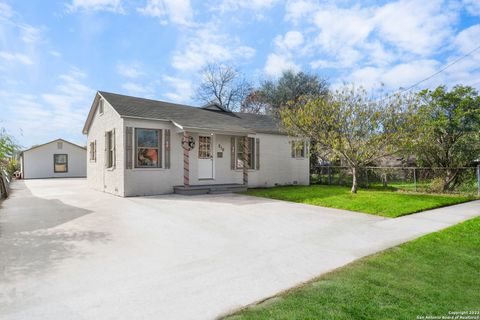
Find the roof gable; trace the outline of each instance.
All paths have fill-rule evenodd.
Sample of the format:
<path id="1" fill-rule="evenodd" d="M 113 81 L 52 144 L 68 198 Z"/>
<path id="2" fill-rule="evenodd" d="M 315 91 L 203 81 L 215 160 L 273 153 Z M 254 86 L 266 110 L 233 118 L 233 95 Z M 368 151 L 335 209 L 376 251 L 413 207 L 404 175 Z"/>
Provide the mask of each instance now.
<path id="1" fill-rule="evenodd" d="M 88 134 L 88 132 L 89 130 L 99 104 L 99 100 L 101 99 L 100 93 L 98 92 L 97 92 L 92 103 L 92 104 L 83 128 L 82 131 L 83 134 Z"/>
<path id="2" fill-rule="evenodd" d="M 58 141 L 64 142 L 81 149 L 86 150 L 86 147 L 83 147 L 69 141 L 65 140 L 61 138 L 59 138 L 42 144 L 36 145 L 33 146 L 21 152 L 22 153 L 35 149 L 48 145 L 53 143 L 60 142 Z"/>
<path id="3" fill-rule="evenodd" d="M 219 104 L 220 103 L 214 102 L 210 102 L 210 103 L 205 105 L 202 107 L 201 108 L 205 110 L 215 111 L 222 112 L 231 112 Z"/>

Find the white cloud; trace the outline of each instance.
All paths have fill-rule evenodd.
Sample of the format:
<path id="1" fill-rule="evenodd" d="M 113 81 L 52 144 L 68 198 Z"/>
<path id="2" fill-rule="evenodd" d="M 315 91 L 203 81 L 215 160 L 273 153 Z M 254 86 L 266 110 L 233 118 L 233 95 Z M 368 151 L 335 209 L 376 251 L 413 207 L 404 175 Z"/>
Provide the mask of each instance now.
<path id="1" fill-rule="evenodd" d="M 128 64 L 124 63 L 118 63 L 116 67 L 116 70 L 119 75 L 129 78 L 137 78 L 143 75 L 144 75 L 144 73 L 141 69 L 141 65 L 137 62 L 133 62 Z"/>
<path id="2" fill-rule="evenodd" d="M 87 78 L 83 72 L 76 68 L 72 68 L 69 72 L 61 75 L 57 78 L 58 85 L 51 92 L 41 93 L 37 95 L 32 94 L 7 92 L 0 93 L 0 100 L 7 106 L 7 111 L 9 115 L 9 121 L 5 123 L 8 131 L 16 134 L 20 130 L 23 135 L 22 140 L 29 145 L 37 144 L 60 137 L 68 139 L 74 136 L 73 141 L 83 145 L 84 143 L 81 131 L 92 100 L 94 96 L 95 91 L 83 83 Z M 58 136 L 60 131 L 62 136 Z"/>
<path id="3" fill-rule="evenodd" d="M 348 9 L 344 9 L 336 7 L 327 7 L 317 11 L 314 16 L 314 24 L 318 27 L 319 31 L 315 42 L 324 50 L 328 53 L 335 54 L 345 49 L 345 47 L 350 47 L 363 44 L 366 41 L 374 26 L 369 9 L 365 9 L 358 7 L 353 7 Z"/>
<path id="4" fill-rule="evenodd" d="M 37 28 L 33 26 L 29 25 L 21 25 L 20 27 L 22 34 L 21 38 L 25 43 L 30 44 L 34 44 L 40 40 L 41 38 L 42 28 Z"/>
<path id="5" fill-rule="evenodd" d="M 318 9 L 318 5 L 316 2 L 308 0 L 307 1 L 303 0 L 291 0 L 286 3 L 285 9 L 285 20 L 290 21 L 297 23 L 302 19 Z"/>
<path id="6" fill-rule="evenodd" d="M 283 60 L 291 62 L 292 58 L 300 55 L 313 57 L 309 64 L 313 68 L 331 68 L 349 70 L 351 73 L 343 72 L 348 77 L 356 71 L 360 74 L 364 71 L 370 79 L 377 71 L 386 72 L 389 67 L 426 60 L 433 55 L 449 49 L 449 45 L 454 37 L 454 28 L 458 21 L 459 7 L 441 0 L 434 0 L 421 2 L 414 0 L 399 0 L 383 4 L 373 4 L 373 2 L 357 2 L 353 5 L 347 1 L 328 1 L 321 3 L 317 1 L 300 0 L 286 2 L 284 19 L 294 23 L 303 36 L 302 43 L 298 45 L 294 52 L 288 49 L 283 37 L 277 36 L 275 41 L 277 49 L 276 54 L 285 56 Z M 395 85 L 399 84 L 389 79 L 381 79 Z M 356 66 L 364 66 L 362 70 L 355 70 Z"/>
<path id="7" fill-rule="evenodd" d="M 122 0 L 72 0 L 71 4 L 67 4 L 67 8 L 71 11 L 81 10 L 102 11 L 108 11 L 118 13 L 126 13 L 122 5 Z"/>
<path id="8" fill-rule="evenodd" d="M 257 11 L 269 8 L 276 4 L 279 0 L 222 0 L 215 8 L 215 9 L 223 12 L 228 11 L 234 11 L 242 9 L 247 9 Z"/>
<path id="9" fill-rule="evenodd" d="M 466 9 L 469 14 L 475 16 L 480 16 L 480 0 L 463 0 L 462 2 Z"/>
<path id="10" fill-rule="evenodd" d="M 458 61 L 444 72 L 451 83 L 460 83 L 466 85 L 473 85 L 480 89 L 480 71 L 479 67 L 480 63 L 480 50 L 472 51 L 479 45 L 478 40 L 480 33 L 480 24 L 477 24 L 465 29 L 458 33 L 453 43 L 453 44 L 458 54 L 450 56 L 447 60 L 447 64 L 455 61 L 467 54 L 469 55 Z"/>
<path id="11" fill-rule="evenodd" d="M 209 24 L 198 29 L 191 34 L 186 40 L 181 42 L 181 48 L 174 52 L 172 59 L 172 65 L 175 69 L 183 71 L 198 71 L 208 63 L 213 62 L 227 62 L 235 59 L 238 66 L 240 60 L 247 60 L 253 57 L 256 51 L 253 48 L 240 44 L 238 40 L 228 35 L 221 33 L 219 28 L 213 24 Z"/>
<path id="12" fill-rule="evenodd" d="M 452 25 L 456 18 L 456 13 L 448 9 L 441 0 L 433 0 L 420 2 L 415 0 L 401 0 L 396 2 L 386 4 L 375 12 L 374 20 L 376 25 L 383 40 L 400 49 L 408 52 L 424 56 L 436 52 L 453 33 Z"/>
<path id="13" fill-rule="evenodd" d="M 0 59 L 10 63 L 19 63 L 25 65 L 31 65 L 33 64 L 33 60 L 27 55 L 22 53 L 15 53 L 4 51 L 0 51 Z"/>
<path id="14" fill-rule="evenodd" d="M 291 70 L 295 71 L 299 71 L 299 66 L 289 59 L 288 57 L 281 55 L 273 53 L 268 56 L 264 69 L 266 74 L 273 77 L 277 77 L 281 75 L 283 71 Z"/>
<path id="15" fill-rule="evenodd" d="M 11 6 L 6 3 L 2 2 L 0 2 L 0 18 L 7 19 L 11 18 L 13 16 L 14 12 L 14 11 L 11 7 Z"/>
<path id="16" fill-rule="evenodd" d="M 154 90 L 151 85 L 145 85 L 138 83 L 132 82 L 129 82 L 122 84 L 122 88 L 129 94 L 131 95 L 149 98 L 153 96 Z"/>
<path id="17" fill-rule="evenodd" d="M 300 46 L 303 42 L 304 41 L 302 33 L 301 33 L 297 31 L 289 31 L 283 36 L 280 35 L 276 37 L 274 41 L 275 41 L 276 46 L 282 49 L 286 49 L 289 50 L 294 49 Z"/>
<path id="18" fill-rule="evenodd" d="M 460 52 L 465 54 L 471 51 L 476 48 L 479 44 L 480 34 L 480 24 L 470 26 L 470 27 L 461 31 L 456 37 L 454 43 L 458 48 Z"/>
<path id="19" fill-rule="evenodd" d="M 61 53 L 55 50 L 51 50 L 50 49 L 49 54 L 55 57 L 60 57 L 62 56 Z"/>
<path id="20" fill-rule="evenodd" d="M 388 68 L 376 67 L 366 67 L 355 70 L 347 80 L 356 84 L 361 85 L 366 88 L 377 88 L 382 84 L 388 87 L 397 89 L 401 87 L 407 87 L 417 82 L 426 78 L 434 73 L 440 64 L 435 60 L 417 60 L 407 63 L 401 63 Z M 435 83 L 440 80 L 434 79 Z"/>
<path id="21" fill-rule="evenodd" d="M 164 94 L 170 101 L 180 103 L 184 103 L 191 100 L 194 91 L 192 83 L 190 80 L 169 76 L 163 76 L 163 80 L 173 88 L 173 91 L 168 92 Z"/>
<path id="22" fill-rule="evenodd" d="M 142 14 L 148 16 L 156 17 L 162 19 L 162 23 L 166 23 L 167 19 L 174 23 L 179 24 L 189 24 L 191 21 L 193 15 L 193 11 L 189 0 L 177 0 L 173 1 L 165 0 L 147 0 L 145 7 L 140 8 L 136 9 Z"/>

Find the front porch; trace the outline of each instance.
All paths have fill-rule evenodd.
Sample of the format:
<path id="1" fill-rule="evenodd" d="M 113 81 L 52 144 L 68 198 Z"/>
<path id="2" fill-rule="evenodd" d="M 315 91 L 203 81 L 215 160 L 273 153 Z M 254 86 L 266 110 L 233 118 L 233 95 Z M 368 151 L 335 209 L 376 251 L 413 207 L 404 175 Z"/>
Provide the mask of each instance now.
<path id="1" fill-rule="evenodd" d="M 174 186 L 174 193 L 178 194 L 187 195 L 214 194 L 232 193 L 239 192 L 243 192 L 247 191 L 247 186 L 243 184 L 212 184 L 208 185 L 202 185 L 178 186 Z"/>
<path id="2" fill-rule="evenodd" d="M 239 192 L 247 191 L 249 168 L 256 169 L 258 168 L 252 164 L 257 164 L 260 162 L 252 154 L 258 154 L 258 150 L 255 150 L 255 146 L 259 146 L 258 139 L 248 136 L 248 132 L 228 132 L 192 130 L 188 131 L 185 130 L 177 132 L 183 135 L 182 139 L 183 157 L 183 185 L 177 184 L 174 188 L 174 193 L 186 195 L 213 194 Z"/>

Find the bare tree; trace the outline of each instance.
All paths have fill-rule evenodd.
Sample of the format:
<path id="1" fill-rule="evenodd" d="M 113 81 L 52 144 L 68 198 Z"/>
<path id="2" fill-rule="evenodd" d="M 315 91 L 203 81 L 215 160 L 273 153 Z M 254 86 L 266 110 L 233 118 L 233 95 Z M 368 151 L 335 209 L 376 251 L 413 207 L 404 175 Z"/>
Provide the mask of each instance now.
<path id="1" fill-rule="evenodd" d="M 209 64 L 201 70 L 202 80 L 196 92 L 196 99 L 204 103 L 208 103 L 215 102 L 227 110 L 232 111 L 238 111 L 240 110 L 245 99 L 252 90 L 252 85 L 234 68 L 232 66 L 216 64 Z"/>

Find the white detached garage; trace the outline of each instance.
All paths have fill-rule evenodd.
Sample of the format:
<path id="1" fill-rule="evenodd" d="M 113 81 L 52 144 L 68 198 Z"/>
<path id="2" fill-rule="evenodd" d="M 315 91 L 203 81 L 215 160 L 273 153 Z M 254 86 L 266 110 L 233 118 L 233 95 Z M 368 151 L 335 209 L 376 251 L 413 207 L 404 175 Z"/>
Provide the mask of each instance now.
<path id="1" fill-rule="evenodd" d="M 86 177 L 86 148 L 62 139 L 59 139 L 40 145 L 35 146 L 22 152 L 20 161 L 22 176 L 25 179 L 48 178 L 75 177 Z"/>

